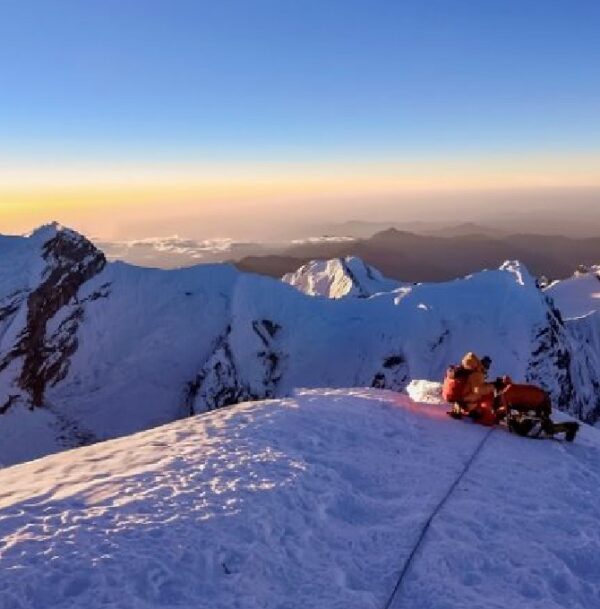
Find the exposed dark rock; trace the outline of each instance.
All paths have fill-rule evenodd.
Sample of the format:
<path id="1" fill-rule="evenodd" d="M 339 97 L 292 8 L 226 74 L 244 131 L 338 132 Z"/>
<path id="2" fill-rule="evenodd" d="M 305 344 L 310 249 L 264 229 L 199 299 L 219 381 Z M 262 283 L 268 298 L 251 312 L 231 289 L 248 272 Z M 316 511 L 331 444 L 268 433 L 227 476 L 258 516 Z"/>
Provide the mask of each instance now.
<path id="1" fill-rule="evenodd" d="M 348 264 L 345 258 L 339 258 L 340 263 L 344 270 L 345 274 L 349 277 L 351 281 L 353 286 L 358 290 L 358 298 L 367 298 L 370 294 L 365 289 L 355 275 Z"/>
<path id="2" fill-rule="evenodd" d="M 550 306 L 545 325 L 536 330 L 526 381 L 539 385 L 550 393 L 554 407 L 573 414 L 583 421 L 593 423 L 600 418 L 600 372 L 588 355 L 585 340 L 568 329 L 558 311 Z M 573 354 L 577 351 L 578 356 L 574 359 Z"/>
<path id="3" fill-rule="evenodd" d="M 42 406 L 46 387 L 61 380 L 67 373 L 70 357 L 77 348 L 76 335 L 78 324 L 83 315 L 83 309 L 77 307 L 66 316 L 53 336 L 47 338 L 47 325 L 63 308 L 75 302 L 76 295 L 81 286 L 100 272 L 106 264 L 105 256 L 85 239 L 74 233 L 60 231 L 44 244 L 42 256 L 47 265 L 40 284 L 36 289 L 30 292 L 27 298 L 27 320 L 16 344 L 0 363 L 0 372 L 17 358 L 23 358 L 18 384 L 29 395 L 33 406 Z"/>
<path id="4" fill-rule="evenodd" d="M 106 282 L 108 283 L 103 284 L 100 288 L 81 300 L 77 299 L 77 302 L 81 303 L 92 302 L 96 301 L 100 299 L 104 299 L 109 297 L 111 293 L 110 289 L 111 285 L 111 282 Z"/>
<path id="5" fill-rule="evenodd" d="M 268 346 L 270 339 L 274 338 L 277 333 L 281 328 L 280 325 L 270 320 L 264 320 L 258 321 L 253 321 L 252 325 L 253 329 L 257 336 L 258 336 L 265 346 Z"/>
<path id="6" fill-rule="evenodd" d="M 385 375 L 382 373 L 376 373 L 372 381 L 371 385 L 373 388 L 384 389 L 386 388 Z"/>
<path id="7" fill-rule="evenodd" d="M 5 402 L 0 407 L 0 415 L 2 415 L 6 413 L 10 408 L 12 406 L 16 403 L 19 398 L 19 395 L 14 394 L 10 394 L 7 398 Z"/>
<path id="8" fill-rule="evenodd" d="M 449 329 L 446 329 L 439 337 L 436 341 L 431 344 L 430 347 L 431 351 L 434 352 L 444 345 L 446 341 L 449 337 L 450 333 Z"/>
<path id="9" fill-rule="evenodd" d="M 401 353 L 386 357 L 382 364 L 382 369 L 376 372 L 371 382 L 371 386 L 375 388 L 386 389 L 397 391 L 401 391 L 405 389 L 410 380 L 410 374 L 408 364 L 405 355 Z"/>
<path id="10" fill-rule="evenodd" d="M 405 362 L 403 355 L 393 355 L 388 357 L 384 361 L 383 366 L 388 369 L 393 368 L 400 365 Z"/>
<path id="11" fill-rule="evenodd" d="M 9 295 L 0 301 L 0 323 L 6 321 L 16 313 L 25 299 L 27 292 L 22 290 Z"/>
<path id="12" fill-rule="evenodd" d="M 242 382 L 230 348 L 228 343 L 229 329 L 227 334 L 220 338 L 212 355 L 195 379 L 187 385 L 186 406 L 189 413 L 194 414 L 227 406 L 249 399 L 256 399 L 246 384 Z"/>
<path id="13" fill-rule="evenodd" d="M 278 388 L 282 375 L 282 366 L 287 356 L 277 347 L 276 338 L 282 327 L 274 321 L 264 319 L 252 321 L 253 334 L 259 339 L 261 347 L 255 353 L 257 361 L 261 363 L 259 367 L 259 377 L 252 382 L 243 377 L 237 365 L 229 343 L 231 328 L 219 340 L 212 355 L 196 378 L 187 386 L 185 402 L 187 411 L 191 414 L 201 411 L 211 410 L 249 400 L 265 399 L 279 396 Z"/>

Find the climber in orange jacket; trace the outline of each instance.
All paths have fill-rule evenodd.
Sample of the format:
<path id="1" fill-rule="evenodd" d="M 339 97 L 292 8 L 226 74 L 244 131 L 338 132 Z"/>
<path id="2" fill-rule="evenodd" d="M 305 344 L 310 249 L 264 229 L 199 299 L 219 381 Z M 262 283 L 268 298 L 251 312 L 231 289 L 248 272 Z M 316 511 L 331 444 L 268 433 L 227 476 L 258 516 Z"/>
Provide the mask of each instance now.
<path id="1" fill-rule="evenodd" d="M 493 425 L 497 423 L 497 419 L 494 408 L 494 385 L 488 382 L 486 376 L 491 360 L 487 357 L 480 359 L 473 352 L 469 352 L 463 358 L 460 366 L 450 368 L 447 373 L 443 390 L 444 400 L 454 404 L 454 408 L 449 414 L 459 419 L 464 413 L 477 422 L 484 425 Z"/>

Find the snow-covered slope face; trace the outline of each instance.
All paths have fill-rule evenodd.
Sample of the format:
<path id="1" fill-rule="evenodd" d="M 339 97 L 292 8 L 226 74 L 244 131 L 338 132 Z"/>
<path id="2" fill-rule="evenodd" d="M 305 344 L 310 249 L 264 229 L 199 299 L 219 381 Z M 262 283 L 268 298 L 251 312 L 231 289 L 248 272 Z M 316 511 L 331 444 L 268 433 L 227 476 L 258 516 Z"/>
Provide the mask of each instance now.
<path id="1" fill-rule="evenodd" d="M 303 266 L 294 273 L 287 274 L 281 279 L 306 294 L 313 296 L 322 296 L 335 299 L 347 297 L 355 297 L 366 298 L 378 293 L 391 291 L 404 286 L 401 282 L 385 278 L 378 270 L 373 268 L 357 257 L 347 257 L 323 261 L 313 261 Z"/>
<path id="2" fill-rule="evenodd" d="M 546 293 L 551 296 L 564 317 L 569 318 L 581 317 L 593 312 L 600 311 L 600 265 L 589 269 L 583 272 L 576 272 L 571 278 L 554 282 L 546 289 Z"/>
<path id="3" fill-rule="evenodd" d="M 0 608 L 179 607 L 183 609 L 275 608 L 378 609 L 385 606 L 427 522 L 450 489 L 394 595 L 391 607 L 464 609 L 597 607 L 600 590 L 600 514 L 597 500 L 600 487 L 600 431 L 584 425 L 575 445 L 525 439 L 498 429 L 486 438 L 487 428 L 449 419 L 441 406 L 416 404 L 398 393 L 358 390 L 307 390 L 290 399 L 242 404 L 126 438 L 68 452 L 0 471 Z"/>
<path id="4" fill-rule="evenodd" d="M 597 328 L 566 325 L 526 271 L 516 263 L 450 283 L 412 286 L 368 298 L 314 299 L 277 280 L 242 274 L 227 265 L 208 265 L 173 271 L 137 268 L 123 263 L 106 263 L 103 255 L 82 236 L 52 225 L 25 239 L 0 238 L 0 464 L 8 465 L 66 448 L 132 433 L 196 413 L 247 400 L 287 396 L 297 387 L 371 386 L 402 391 L 412 378 L 439 380 L 448 366 L 470 349 L 493 357 L 492 375 L 508 373 L 516 379 L 540 384 L 549 390 L 556 406 L 592 422 L 600 416 L 600 373 Z"/>
<path id="5" fill-rule="evenodd" d="M 169 272 L 139 268 L 120 263 L 106 264 L 103 255 L 82 236 L 57 226 L 46 227 L 27 238 L 0 241 L 0 417 L 0 465 L 25 460 L 65 448 L 129 433 L 184 417 L 189 411 L 187 400 L 188 384 L 212 352 L 216 340 L 225 332 L 230 320 L 228 309 L 237 272 L 229 266 L 206 266 Z"/>
<path id="6" fill-rule="evenodd" d="M 596 266 L 576 272 L 571 278 L 554 282 L 545 291 L 561 314 L 565 326 L 579 347 L 578 360 L 586 360 L 586 368 L 600 370 L 600 266 Z M 600 385 L 598 381 L 587 389 L 588 399 L 590 403 L 598 402 L 597 396 L 600 391 Z M 575 377 L 575 383 L 580 382 Z"/>
<path id="7" fill-rule="evenodd" d="M 510 374 L 514 379 L 540 384 L 550 392 L 556 406 L 589 420 L 594 420 L 600 412 L 599 370 L 593 364 L 592 346 L 579 344 L 526 270 L 517 263 L 506 263 L 500 270 L 483 272 L 464 279 L 442 284 L 424 284 L 367 299 L 344 299 L 340 301 L 308 298 L 299 293 L 283 291 L 276 282 L 248 276 L 239 279 L 232 305 L 230 330 L 200 373 L 195 384 L 197 409 L 214 408 L 234 400 L 285 395 L 295 387 L 340 386 L 372 386 L 402 391 L 411 378 L 440 379 L 449 363 L 458 361 L 468 349 L 493 357 L 491 375 Z M 223 385 L 230 389 L 223 394 Z"/>

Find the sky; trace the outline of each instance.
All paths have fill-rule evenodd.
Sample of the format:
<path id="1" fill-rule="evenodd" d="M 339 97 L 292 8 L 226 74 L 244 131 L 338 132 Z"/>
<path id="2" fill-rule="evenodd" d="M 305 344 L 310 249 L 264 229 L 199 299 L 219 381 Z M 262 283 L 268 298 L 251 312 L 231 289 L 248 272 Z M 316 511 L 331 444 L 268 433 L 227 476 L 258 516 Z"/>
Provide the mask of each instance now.
<path id="1" fill-rule="evenodd" d="M 559 215 L 578 205 L 592 211 L 600 201 L 600 5 L 597 0 L 378 0 L 129 0 L 0 0 L 0 232 L 20 232 L 53 218 L 101 237 L 158 236 L 164 231 L 203 237 L 261 235 L 281 227 L 332 219 L 424 219 L 449 216 L 462 204 L 466 215 L 500 200 L 502 209 L 536 208 L 546 198 L 546 209 Z"/>

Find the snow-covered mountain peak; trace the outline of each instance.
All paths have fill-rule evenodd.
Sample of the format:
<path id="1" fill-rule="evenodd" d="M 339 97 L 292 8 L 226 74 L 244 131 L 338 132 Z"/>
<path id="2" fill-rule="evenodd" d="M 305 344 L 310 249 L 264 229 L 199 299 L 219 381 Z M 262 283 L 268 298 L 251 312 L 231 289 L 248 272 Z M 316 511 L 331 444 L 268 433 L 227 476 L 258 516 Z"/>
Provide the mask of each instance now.
<path id="1" fill-rule="evenodd" d="M 517 260 L 506 260 L 498 269 L 513 274 L 517 283 L 522 286 L 527 287 L 536 287 L 536 281 L 524 264 Z"/>
<path id="2" fill-rule="evenodd" d="M 311 261 L 293 273 L 286 274 L 282 279 L 285 283 L 290 284 L 306 294 L 313 296 L 321 296 L 336 299 L 347 297 L 353 297 L 366 298 L 380 292 L 388 292 L 403 286 L 401 282 L 386 278 L 376 269 L 357 257 L 351 256 L 350 257 Z"/>
<path id="3" fill-rule="evenodd" d="M 42 257 L 50 268 L 61 266 L 73 265 L 76 270 L 93 263 L 96 260 L 105 262 L 104 254 L 88 239 L 83 235 L 57 222 L 52 222 L 36 229 L 26 237 L 29 242 L 41 249 Z"/>
<path id="4" fill-rule="evenodd" d="M 10 343 L 0 350 L 0 415 L 16 403 L 26 401 L 33 406 L 43 405 L 46 389 L 64 378 L 70 365 L 70 359 L 77 347 L 77 330 L 83 315 L 83 309 L 77 298 L 79 288 L 102 271 L 106 263 L 104 256 L 91 242 L 81 235 L 56 223 L 52 223 L 35 230 L 21 245 L 23 250 L 13 254 L 15 262 L 24 261 L 19 272 L 4 275 L 0 266 L 0 338 Z"/>
<path id="5" fill-rule="evenodd" d="M 80 234 L 56 221 L 53 221 L 46 224 L 42 225 L 25 235 L 25 237 L 39 243 L 45 243 L 60 235 L 67 239 L 74 240 L 86 238 Z"/>
<path id="6" fill-rule="evenodd" d="M 71 451 L 0 471 L 0 607 L 5 608 L 99 609 L 107 607 L 177 607 L 183 609 L 284 608 L 355 609 L 397 607 L 461 609 L 534 608 L 596 608 L 599 595 L 600 513 L 598 509 L 600 432 L 584 424 L 575 445 L 529 439 L 451 419 L 424 384 L 414 386 L 413 395 L 428 396 L 424 405 L 397 393 L 353 388 L 303 390 L 286 399 L 244 403 L 110 442 Z M 410 566 L 399 587 L 397 578 L 409 560 Z"/>
<path id="7" fill-rule="evenodd" d="M 42 243 L 43 257 L 47 260 L 53 259 L 56 264 L 73 264 L 80 267 L 93 262 L 94 259 L 101 259 L 105 262 L 104 254 L 89 240 L 84 236 L 73 230 L 58 225 L 52 226 L 48 229 L 41 229 L 38 234 L 34 234 L 33 238 L 38 240 Z"/>

